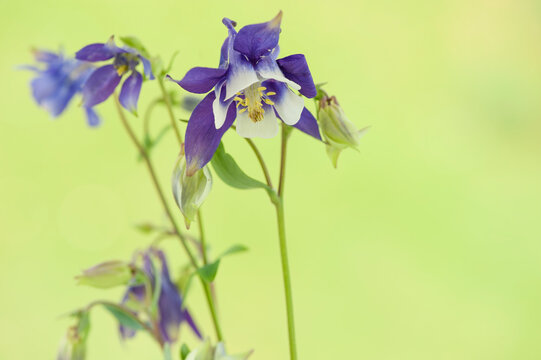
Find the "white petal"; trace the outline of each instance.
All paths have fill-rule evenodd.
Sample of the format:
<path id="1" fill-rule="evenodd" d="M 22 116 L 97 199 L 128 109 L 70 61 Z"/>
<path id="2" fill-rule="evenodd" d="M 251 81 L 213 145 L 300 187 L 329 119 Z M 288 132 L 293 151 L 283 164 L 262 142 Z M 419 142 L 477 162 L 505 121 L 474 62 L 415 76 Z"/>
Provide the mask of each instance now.
<path id="1" fill-rule="evenodd" d="M 236 126 L 237 133 L 241 136 L 247 138 L 252 138 L 256 137 L 263 138 L 271 138 L 277 135 L 279 128 L 278 124 L 278 120 L 273 111 L 270 107 L 265 111 L 263 120 L 257 122 L 253 122 L 249 117 L 247 111 L 242 113 L 237 113 Z"/>
<path id="2" fill-rule="evenodd" d="M 284 86 L 278 95 L 281 98 L 275 98 L 271 99 L 275 102 L 274 106 L 280 117 L 287 125 L 293 125 L 297 123 L 300 119 L 304 106 L 304 101 L 302 97 L 296 94 L 288 88 Z"/>
<path id="3" fill-rule="evenodd" d="M 232 98 L 236 93 L 259 81 L 256 73 L 252 65 L 238 53 L 234 53 L 235 60 L 230 63 L 229 71 L 227 76 L 226 89 L 226 93 L 225 100 Z"/>
<path id="4" fill-rule="evenodd" d="M 265 57 L 265 58 L 259 61 L 256 66 L 256 70 L 259 76 L 264 79 L 273 79 L 285 83 L 295 90 L 300 90 L 301 86 L 294 82 L 286 78 L 277 64 L 276 61 L 269 57 Z"/>
<path id="5" fill-rule="evenodd" d="M 215 128 L 220 129 L 224 124 L 229 106 L 233 100 L 229 100 L 224 102 L 220 101 L 221 94 L 223 90 L 223 86 L 220 84 L 215 90 L 216 98 L 213 103 L 213 111 L 215 123 Z"/>

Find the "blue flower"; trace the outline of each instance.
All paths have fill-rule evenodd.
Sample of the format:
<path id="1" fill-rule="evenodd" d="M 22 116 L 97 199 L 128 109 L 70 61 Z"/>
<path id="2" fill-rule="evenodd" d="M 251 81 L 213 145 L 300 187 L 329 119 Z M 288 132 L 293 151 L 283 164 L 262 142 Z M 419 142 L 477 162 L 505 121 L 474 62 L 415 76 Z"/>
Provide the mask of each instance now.
<path id="1" fill-rule="evenodd" d="M 277 59 L 279 51 L 278 44 L 282 12 L 269 22 L 245 26 L 237 34 L 235 21 L 224 18 L 223 23 L 228 28 L 229 34 L 222 46 L 219 68 L 196 67 L 188 71 L 182 80 L 176 82 L 187 91 L 195 93 L 206 93 L 215 88 L 195 108 L 188 123 L 185 148 L 189 176 L 209 162 L 217 148 L 223 135 L 232 125 L 236 118 L 236 128 L 239 135 L 249 138 L 254 137 L 269 138 L 275 136 L 279 130 L 278 119 L 316 138 L 321 139 L 316 119 L 304 106 L 304 100 L 291 89 L 298 91 L 307 98 L 314 98 L 317 92 L 304 55 L 299 54 Z"/>
<path id="2" fill-rule="evenodd" d="M 183 308 L 183 300 L 176 286 L 171 280 L 167 263 L 164 253 L 162 251 L 154 249 L 149 249 L 143 255 L 143 270 L 150 282 L 152 293 L 147 295 L 147 289 L 145 285 L 137 285 L 129 287 L 122 300 L 123 304 L 135 313 L 137 313 L 147 305 L 148 297 L 152 297 L 156 284 L 159 283 L 160 287 L 160 291 L 157 306 L 157 325 L 162 339 L 166 342 L 173 343 L 178 339 L 179 330 L 181 323 L 186 322 L 198 337 L 202 338 L 201 334 L 187 309 Z M 135 334 L 135 330 L 120 326 L 120 333 L 123 338 L 132 338 Z M 156 278 L 155 269 L 161 269 L 158 282 Z M 155 266 L 154 259 L 158 260 L 160 266 Z"/>
<path id="3" fill-rule="evenodd" d="M 106 100 L 114 91 L 119 84 L 122 78 L 126 73 L 131 72 L 130 76 L 125 80 L 122 86 L 119 97 L 120 102 L 124 108 L 131 112 L 136 113 L 138 100 L 142 85 L 143 77 L 136 69 L 138 64 L 142 63 L 145 76 L 150 80 L 154 79 L 151 69 L 151 65 L 148 59 L 144 57 L 136 50 L 128 47 L 118 47 L 114 42 L 114 38 L 112 37 L 105 43 L 97 43 L 91 44 L 83 48 L 76 53 L 76 58 L 80 60 L 91 62 L 99 62 L 113 59 L 113 63 L 99 67 L 90 77 L 85 84 L 82 91 L 84 106 L 88 107 L 92 107 Z"/>
<path id="4" fill-rule="evenodd" d="M 62 53 L 57 53 L 40 50 L 34 50 L 34 56 L 36 61 L 45 66 L 25 66 L 22 68 L 35 71 L 37 75 L 31 82 L 32 95 L 38 104 L 49 112 L 54 117 L 58 117 L 66 108 L 70 101 L 76 94 L 81 92 L 83 85 L 91 75 L 95 68 L 89 63 L 65 57 Z M 91 108 L 85 107 L 88 124 L 94 126 L 100 124 L 100 118 Z"/>

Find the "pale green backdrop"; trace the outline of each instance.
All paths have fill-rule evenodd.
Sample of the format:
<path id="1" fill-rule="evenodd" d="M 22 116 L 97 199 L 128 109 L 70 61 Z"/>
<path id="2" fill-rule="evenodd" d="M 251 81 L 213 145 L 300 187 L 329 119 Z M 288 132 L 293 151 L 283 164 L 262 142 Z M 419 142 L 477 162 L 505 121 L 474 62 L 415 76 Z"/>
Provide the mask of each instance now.
<path id="1" fill-rule="evenodd" d="M 541 2 L 534 0 L 362 1 L 127 1 L 19 0 L 0 3 L 0 312 L 0 359 L 54 359 L 58 342 L 69 322 L 59 316 L 98 297 L 118 299 L 121 291 L 103 291 L 77 286 L 72 278 L 82 269 L 106 259 L 129 259 L 133 248 L 144 248 L 152 240 L 136 232 L 131 225 L 144 221 L 167 224 L 148 178 L 120 124 L 110 101 L 97 108 L 106 120 L 99 129 L 89 129 L 76 102 L 55 122 L 31 100 L 28 84 L 31 73 L 13 70 L 16 65 L 31 62 L 30 47 L 60 48 L 71 54 L 87 43 L 105 41 L 111 34 L 139 36 L 151 51 L 167 58 L 176 50 L 181 50 L 171 74 L 179 78 L 192 66 L 217 66 L 220 45 L 227 33 L 220 19 L 226 15 L 242 25 L 270 20 L 281 8 L 284 12 L 281 40 L 282 55 L 305 53 L 316 82 L 328 81 L 327 91 L 337 95 L 351 120 L 361 127 L 372 125 L 358 151 L 345 151 L 334 171 L 321 145 L 299 132 L 292 137 L 286 187 L 288 236 L 292 268 L 300 359 L 447 360 L 541 359 L 541 141 Z M 286 327 L 274 212 L 263 191 L 232 190 L 215 178 L 215 187 L 203 207 L 214 254 L 237 242 L 249 246 L 250 252 L 224 260 L 217 281 L 219 309 L 228 348 L 233 352 L 254 348 L 256 360 L 287 359 Z M 93 314 L 88 359 L 161 359 L 159 349 L 144 335 L 120 345 L 113 320 L 100 309 Z M 170 173 L 178 150 L 170 136 L 153 155 L 163 184 L 168 190 Z M 228 149 L 251 175 L 261 176 L 252 153 L 240 137 L 230 133 L 225 139 Z M 199 323 L 212 335 L 206 306 L 197 287 L 188 303 Z M 279 139 L 257 141 L 276 172 Z M 164 245 L 176 270 L 185 260 L 180 247 L 173 239 Z M 148 82 L 142 91 L 142 107 L 158 94 L 157 83 Z M 156 129 L 169 120 L 162 109 L 155 120 Z M 196 343 L 185 327 L 181 335 L 192 345 Z M 129 117 L 134 126 L 140 127 L 141 119 Z"/>

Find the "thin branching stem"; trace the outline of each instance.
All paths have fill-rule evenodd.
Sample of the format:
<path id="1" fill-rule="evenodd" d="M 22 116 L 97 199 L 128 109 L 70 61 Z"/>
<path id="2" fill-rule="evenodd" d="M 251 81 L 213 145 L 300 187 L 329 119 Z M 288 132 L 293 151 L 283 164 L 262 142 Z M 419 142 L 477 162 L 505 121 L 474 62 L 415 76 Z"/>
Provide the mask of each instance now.
<path id="1" fill-rule="evenodd" d="M 173 215 L 165 198 L 164 193 L 160 185 L 151 160 L 144 148 L 138 139 L 126 118 L 116 94 L 115 93 L 114 98 L 118 114 L 125 129 L 133 143 L 135 145 L 144 161 L 151 177 L 152 182 L 157 192 L 165 212 L 170 221 L 174 231 L 186 253 L 193 267 L 197 271 L 199 268 L 196 258 L 187 244 L 187 239 L 181 231 Z M 215 305 L 212 298 L 209 286 L 201 276 L 198 276 L 203 287 L 217 337 L 220 342 L 223 339 L 216 311 Z"/>

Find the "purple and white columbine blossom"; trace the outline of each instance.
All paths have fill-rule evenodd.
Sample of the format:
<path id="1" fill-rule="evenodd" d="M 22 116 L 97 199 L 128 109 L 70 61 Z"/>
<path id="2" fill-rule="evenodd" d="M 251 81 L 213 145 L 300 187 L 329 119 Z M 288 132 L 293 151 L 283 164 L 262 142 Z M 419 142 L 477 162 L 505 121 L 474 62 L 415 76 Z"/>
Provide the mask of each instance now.
<path id="1" fill-rule="evenodd" d="M 162 251 L 154 249 L 149 249 L 143 255 L 143 270 L 150 281 L 152 290 L 152 296 L 156 282 L 156 277 L 154 273 L 153 259 L 157 259 L 161 266 L 156 268 L 161 268 L 160 277 L 160 285 L 161 287 L 157 307 L 157 319 L 159 331 L 164 342 L 174 343 L 178 338 L 179 328 L 182 322 L 186 322 L 198 337 L 203 338 L 187 309 L 183 308 L 183 300 L 176 286 L 171 280 L 167 263 L 164 253 Z M 121 303 L 136 313 L 144 306 L 148 295 L 145 285 L 136 285 L 128 288 Z M 134 330 L 121 325 L 119 330 L 122 338 L 132 338 L 135 334 Z"/>
<path id="2" fill-rule="evenodd" d="M 309 98 L 315 97 L 317 92 L 304 55 L 299 54 L 277 59 L 279 48 L 278 44 L 282 11 L 269 22 L 245 26 L 237 32 L 234 28 L 237 23 L 224 17 L 223 22 L 228 29 L 229 34 L 222 46 L 219 68 L 196 67 L 189 70 L 182 80 L 176 82 L 185 90 L 195 93 L 206 93 L 214 88 L 195 108 L 188 122 L 185 147 L 188 167 L 188 175 L 192 175 L 210 161 L 220 142 L 223 135 L 232 125 L 236 118 L 236 128 L 239 135 L 249 138 L 255 137 L 266 138 L 274 137 L 279 130 L 278 119 L 316 138 L 321 139 L 316 119 L 304 106 L 304 99 L 290 89 L 299 91 L 303 95 Z"/>
<path id="3" fill-rule="evenodd" d="M 54 117 L 58 117 L 66 108 L 72 98 L 77 94 L 81 92 L 84 84 L 95 69 L 92 64 L 70 58 L 66 58 L 62 53 L 56 53 L 40 50 L 34 50 L 34 56 L 36 61 L 45 65 L 45 69 L 38 66 L 24 66 L 20 68 L 35 71 L 37 75 L 31 82 L 32 95 L 38 104 L 49 112 Z M 88 124 L 94 126 L 98 125 L 100 121 L 99 116 L 89 107 L 85 107 Z"/>
<path id="4" fill-rule="evenodd" d="M 137 109 L 138 100 L 143 80 L 141 73 L 136 70 L 136 66 L 141 62 L 145 76 L 150 80 L 154 79 L 149 60 L 142 56 L 137 50 L 127 47 L 118 47 L 114 42 L 114 38 L 112 37 L 105 43 L 97 43 L 91 44 L 83 48 L 76 53 L 76 59 L 92 62 L 99 62 L 113 59 L 113 63 L 99 67 L 90 77 L 85 84 L 83 88 L 83 99 L 85 107 L 92 107 L 106 100 L 114 91 L 125 74 L 131 71 L 131 75 L 125 80 L 120 91 L 119 100 L 122 106 L 129 111 L 135 113 Z"/>

